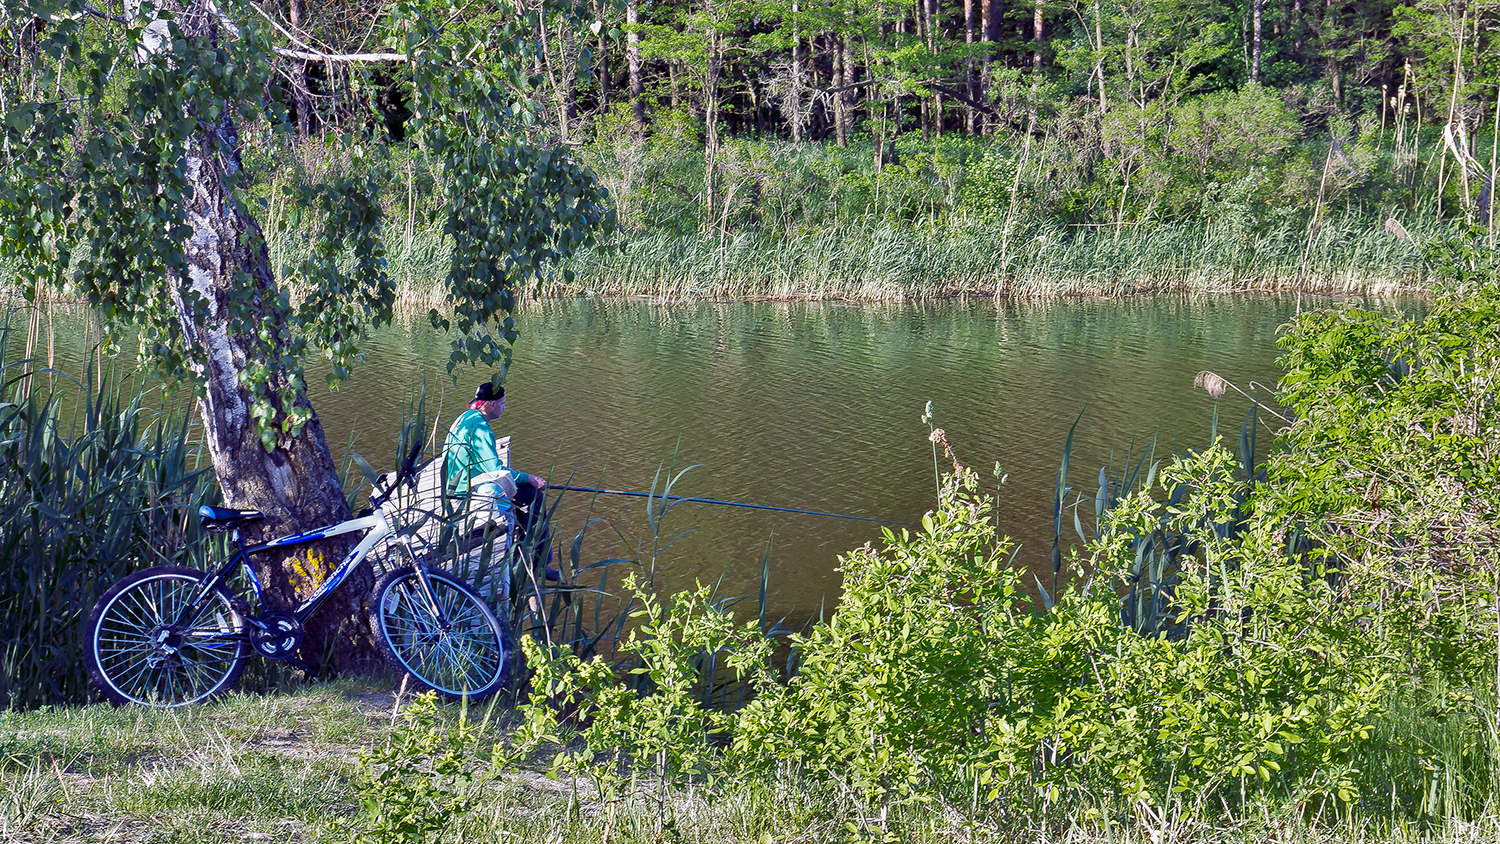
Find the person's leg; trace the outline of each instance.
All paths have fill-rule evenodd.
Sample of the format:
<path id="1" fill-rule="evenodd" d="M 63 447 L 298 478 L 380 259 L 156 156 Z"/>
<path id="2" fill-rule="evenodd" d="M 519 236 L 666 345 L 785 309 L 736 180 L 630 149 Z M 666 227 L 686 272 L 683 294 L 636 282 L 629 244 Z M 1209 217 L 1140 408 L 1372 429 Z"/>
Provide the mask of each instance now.
<path id="1" fill-rule="evenodd" d="M 494 484 L 478 484 L 470 502 L 471 512 L 488 514 L 476 518 L 471 524 L 477 523 L 480 527 L 466 540 L 470 550 L 470 578 L 481 572 L 487 572 L 482 579 L 489 581 L 487 590 L 484 584 L 473 583 L 482 593 L 487 592 L 493 606 L 508 614 L 512 583 L 511 543 L 515 536 L 515 519 L 519 515 Z"/>
<path id="2" fill-rule="evenodd" d="M 527 484 L 518 486 L 516 503 L 523 514 L 518 519 L 521 529 L 519 536 L 529 542 L 534 536 L 535 559 L 541 561 L 544 566 L 550 566 L 552 559 L 550 540 L 550 525 L 546 517 L 546 503 L 545 492 Z"/>

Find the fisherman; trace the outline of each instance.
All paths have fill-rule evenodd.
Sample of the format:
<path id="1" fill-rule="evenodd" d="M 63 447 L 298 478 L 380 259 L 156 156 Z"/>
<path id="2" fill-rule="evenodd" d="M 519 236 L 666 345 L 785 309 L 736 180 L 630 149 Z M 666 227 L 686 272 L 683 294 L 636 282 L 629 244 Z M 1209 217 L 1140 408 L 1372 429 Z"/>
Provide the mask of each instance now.
<path id="1" fill-rule="evenodd" d="M 470 496 L 472 512 L 490 509 L 486 533 L 507 539 L 517 523 L 517 507 L 524 513 L 524 528 L 534 527 L 541 515 L 547 483 L 541 476 L 513 470 L 502 460 L 490 422 L 500 418 L 505 408 L 505 390 L 486 380 L 479 385 L 467 410 L 452 423 L 445 444 L 447 489 L 455 496 Z M 500 566 L 498 596 L 509 596 L 510 566 Z M 544 535 L 538 537 L 538 555 L 550 555 Z M 494 550 L 503 556 L 509 547 L 497 539 Z"/>

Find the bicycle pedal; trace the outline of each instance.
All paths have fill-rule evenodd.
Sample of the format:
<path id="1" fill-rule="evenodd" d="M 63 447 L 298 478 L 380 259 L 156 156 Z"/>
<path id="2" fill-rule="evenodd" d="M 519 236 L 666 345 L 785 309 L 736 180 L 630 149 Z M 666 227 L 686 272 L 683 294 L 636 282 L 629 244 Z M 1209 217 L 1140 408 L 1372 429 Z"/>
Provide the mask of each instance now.
<path id="1" fill-rule="evenodd" d="M 315 681 L 319 678 L 316 670 L 295 656 L 284 657 L 284 661 L 293 667 L 302 671 L 306 674 L 309 681 Z"/>

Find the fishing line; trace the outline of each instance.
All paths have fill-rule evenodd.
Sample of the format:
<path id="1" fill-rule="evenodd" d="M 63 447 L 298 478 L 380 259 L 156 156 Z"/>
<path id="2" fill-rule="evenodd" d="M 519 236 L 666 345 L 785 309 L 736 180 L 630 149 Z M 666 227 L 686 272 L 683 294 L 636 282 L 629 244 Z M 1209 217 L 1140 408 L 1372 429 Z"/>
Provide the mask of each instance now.
<path id="1" fill-rule="evenodd" d="M 638 497 L 654 498 L 670 501 L 698 502 L 753 509 L 828 517 L 841 519 L 863 521 L 910 527 L 919 527 L 915 524 L 889 520 L 791 508 L 770 506 L 703 498 L 658 495 L 651 493 L 571 486 L 548 486 L 552 489 Z"/>

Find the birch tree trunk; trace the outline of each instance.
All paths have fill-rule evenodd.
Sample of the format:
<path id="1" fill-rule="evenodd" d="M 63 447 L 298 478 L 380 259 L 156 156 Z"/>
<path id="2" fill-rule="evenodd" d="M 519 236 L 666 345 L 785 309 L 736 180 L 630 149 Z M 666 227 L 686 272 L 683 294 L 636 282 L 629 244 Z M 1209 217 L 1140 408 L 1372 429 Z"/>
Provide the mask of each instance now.
<path id="1" fill-rule="evenodd" d="M 978 113 L 971 103 L 979 101 L 973 46 L 976 41 L 976 18 L 974 0 L 964 0 L 964 12 L 966 45 L 971 49 L 964 61 L 965 79 L 965 90 L 971 104 L 965 104 L 966 132 L 971 135 L 976 134 Z"/>
<path id="2" fill-rule="evenodd" d="M 1033 72 L 1040 72 L 1042 65 L 1042 54 L 1041 49 L 1044 39 L 1044 0 L 1036 0 L 1034 5 L 1032 25 L 1032 36 L 1033 48 L 1031 65 Z"/>
<path id="3" fill-rule="evenodd" d="M 1094 0 L 1093 6 L 1095 45 L 1095 71 L 1097 78 L 1099 94 L 1100 114 L 1108 113 L 1108 102 L 1106 94 L 1105 81 L 1103 66 L 1104 59 L 1102 33 L 1102 13 L 1100 0 Z"/>
<path id="4" fill-rule="evenodd" d="M 1263 16 L 1264 0 L 1254 0 L 1253 5 L 1252 46 L 1252 56 L 1250 78 L 1251 84 L 1259 84 L 1261 71 L 1262 47 L 1263 42 L 1262 37 Z"/>
<path id="5" fill-rule="evenodd" d="M 848 144 L 848 126 L 847 103 L 844 91 L 838 91 L 833 96 L 834 123 L 836 143 L 841 148 L 846 148 Z M 845 60 L 846 52 L 841 46 L 839 37 L 831 33 L 825 33 L 832 61 L 831 78 L 834 87 L 839 87 L 849 74 L 843 66 Z"/>
<path id="6" fill-rule="evenodd" d="M 715 22 L 717 9 L 714 0 L 706 0 L 705 5 L 705 18 L 708 22 L 704 31 L 706 47 L 706 63 L 703 90 L 706 146 L 705 155 L 705 224 L 712 227 L 716 212 L 716 171 L 719 140 L 717 119 L 718 105 L 717 88 L 720 70 L 720 55 Z"/>
<path id="7" fill-rule="evenodd" d="M 938 0 L 923 0 L 924 7 L 926 35 L 929 52 L 934 58 L 938 55 L 937 34 L 939 9 Z M 931 118 L 934 136 L 940 138 L 942 134 L 943 111 L 942 98 L 941 94 L 935 91 L 931 95 Z"/>
<path id="8" fill-rule="evenodd" d="M 640 0 L 630 0 L 625 5 L 625 26 L 631 30 L 625 36 L 625 63 L 630 67 L 630 107 L 635 113 L 635 126 L 642 132 L 646 131 L 646 89 L 641 80 L 641 36 L 633 29 L 640 22 L 641 6 Z"/>
<path id="9" fill-rule="evenodd" d="M 803 140 L 802 89 L 804 71 L 800 35 L 796 24 L 794 24 L 792 35 L 791 78 L 789 84 L 791 135 L 793 142 L 799 143 Z M 791 7 L 794 17 L 800 14 L 800 6 L 797 0 L 793 0 Z"/>
<path id="10" fill-rule="evenodd" d="M 299 60 L 293 64 L 292 78 L 293 100 L 296 113 L 296 122 L 299 141 L 306 141 L 311 133 L 312 105 L 308 82 L 307 61 Z M 303 0 L 289 0 L 289 20 L 295 30 L 300 30 L 303 14 Z"/>
<path id="11" fill-rule="evenodd" d="M 351 515 L 321 425 L 299 384 L 294 404 L 310 414 L 295 436 L 279 438 L 273 451 L 266 450 L 252 409 L 258 401 L 274 426 L 286 419 L 293 408 L 277 406 L 275 397 L 253 397 L 241 380 L 250 365 L 271 365 L 288 350 L 291 339 L 261 229 L 229 191 L 225 180 L 241 170 L 235 127 L 226 110 L 216 125 L 202 124 L 187 146 L 183 166 L 193 192 L 183 200 L 191 234 L 184 245 L 187 285 L 202 301 L 190 302 L 178 284 L 174 300 L 187 344 L 201 351 L 200 376 L 204 382 L 199 403 L 208 451 L 228 507 L 259 509 L 267 518 L 257 524 L 262 539 L 345 520 Z M 376 657 L 363 609 L 374 580 L 368 565 L 360 566 L 309 622 L 302 655 L 315 668 L 326 656 L 334 667 L 348 668 Z M 323 575 L 337 566 L 351 545 L 331 541 L 311 546 L 297 560 L 306 578 L 296 573 L 288 555 L 262 554 L 254 562 L 269 599 L 282 605 L 267 608 L 288 611 L 309 594 Z M 216 23 L 200 6 L 190 6 L 179 18 L 188 37 L 217 38 Z M 258 337 L 230 331 L 232 311 L 251 318 L 264 329 Z M 272 371 L 269 387 L 287 387 L 285 371 Z"/>
<path id="12" fill-rule="evenodd" d="M 597 72 L 600 88 L 600 112 L 607 112 L 609 107 L 611 94 L 606 33 L 607 28 L 604 24 L 605 18 L 605 3 L 600 0 L 596 5 L 596 18 L 600 25 L 600 29 L 597 35 L 595 60 L 597 64 Z"/>
<path id="13" fill-rule="evenodd" d="M 855 56 L 853 48 L 853 12 L 845 12 L 846 31 L 840 38 L 842 75 L 841 84 L 843 88 L 839 95 L 843 103 L 842 127 L 841 131 L 844 141 L 839 145 L 846 146 L 853 133 L 857 106 L 857 91 L 855 87 Z"/>
<path id="14" fill-rule="evenodd" d="M 990 65 L 996 62 L 1002 11 L 1001 0 L 981 0 L 981 21 L 982 39 L 987 45 L 980 71 L 979 93 L 980 99 L 984 99 L 985 87 L 989 79 L 988 72 Z M 994 131 L 996 122 L 991 118 L 986 118 L 987 130 Z"/>

